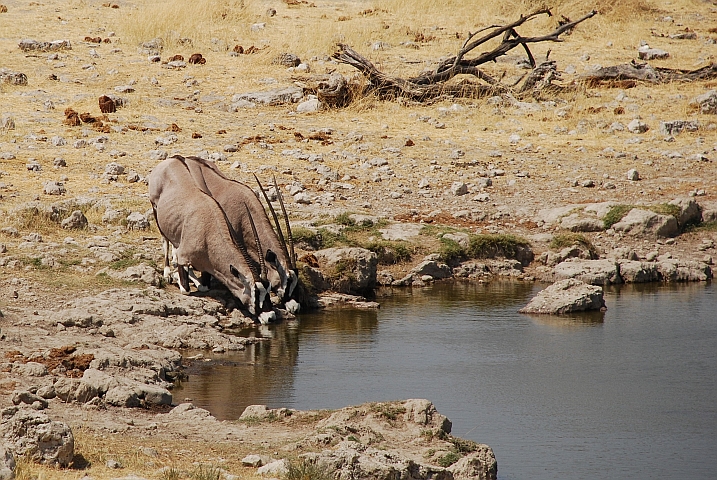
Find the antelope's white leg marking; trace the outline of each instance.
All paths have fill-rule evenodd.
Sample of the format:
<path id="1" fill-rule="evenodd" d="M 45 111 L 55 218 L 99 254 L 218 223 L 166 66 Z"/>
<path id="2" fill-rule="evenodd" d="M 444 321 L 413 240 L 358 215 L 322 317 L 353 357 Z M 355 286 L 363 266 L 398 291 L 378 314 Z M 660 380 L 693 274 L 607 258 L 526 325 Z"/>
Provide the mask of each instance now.
<path id="1" fill-rule="evenodd" d="M 167 283 L 172 283 L 172 277 L 169 258 L 169 246 L 170 244 L 167 238 L 163 237 L 162 244 L 163 251 L 164 257 L 164 264 L 163 277 Z"/>

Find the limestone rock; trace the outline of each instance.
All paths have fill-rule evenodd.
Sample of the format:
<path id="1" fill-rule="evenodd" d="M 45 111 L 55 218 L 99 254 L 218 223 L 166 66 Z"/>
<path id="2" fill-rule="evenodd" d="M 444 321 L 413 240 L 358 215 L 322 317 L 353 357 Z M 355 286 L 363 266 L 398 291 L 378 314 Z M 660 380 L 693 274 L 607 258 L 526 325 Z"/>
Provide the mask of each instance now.
<path id="1" fill-rule="evenodd" d="M 573 278 L 592 285 L 606 285 L 623 283 L 619 273 L 618 265 L 615 261 L 607 260 L 570 260 L 558 264 L 554 270 L 554 276 L 555 280 L 561 280 Z"/>
<path id="2" fill-rule="evenodd" d="M 0 434 L 6 447 L 16 455 L 26 457 L 37 463 L 67 467 L 72 461 L 74 454 L 74 439 L 71 429 L 66 424 L 51 420 L 45 413 L 16 407 L 9 407 L 2 410 L 2 422 L 0 426 Z"/>
<path id="3" fill-rule="evenodd" d="M 452 476 L 445 468 L 419 464 L 413 460 L 394 453 L 388 453 L 379 449 L 365 446 L 357 442 L 343 441 L 333 450 L 325 450 L 320 453 L 308 453 L 301 456 L 307 461 L 320 466 L 326 470 L 333 473 L 334 478 L 349 479 L 362 479 L 385 480 L 401 479 L 424 480 L 451 480 Z"/>
<path id="4" fill-rule="evenodd" d="M 97 274 L 105 274 L 113 278 L 126 281 L 135 282 L 140 282 L 154 286 L 159 286 L 162 284 L 163 280 L 160 274 L 155 269 L 155 268 L 143 262 L 138 265 L 129 267 L 123 271 L 119 271 L 108 268 L 102 270 Z"/>
<path id="5" fill-rule="evenodd" d="M 322 270 L 327 281 L 331 284 L 331 288 L 341 293 L 360 293 L 373 289 L 376 284 L 377 255 L 366 249 L 354 247 L 332 248 L 316 251 L 314 255 L 322 266 Z"/>
<path id="6" fill-rule="evenodd" d="M 637 119 L 635 119 L 628 123 L 627 128 L 629 132 L 639 134 L 645 133 L 649 130 L 649 126 L 643 122 Z"/>
<path id="7" fill-rule="evenodd" d="M 13 455 L 11 451 L 6 448 L 3 444 L 0 444 L 0 480 L 11 480 L 15 478 L 15 473 L 16 463 Z"/>
<path id="8" fill-rule="evenodd" d="M 412 422 L 422 426 L 426 426 L 435 427 L 447 434 L 451 432 L 452 424 L 448 418 L 437 411 L 433 403 L 425 399 L 408 399 L 404 404 L 405 409 L 404 418 L 405 422 Z"/>
<path id="9" fill-rule="evenodd" d="M 288 471 L 288 461 L 283 459 L 272 462 L 261 467 L 257 470 L 257 474 L 264 476 L 270 476 L 274 478 L 281 477 L 285 476 Z"/>
<path id="10" fill-rule="evenodd" d="M 669 202 L 669 205 L 674 205 L 680 208 L 680 212 L 677 217 L 677 219 L 680 229 L 684 229 L 686 226 L 700 223 L 702 219 L 702 213 L 699 204 L 692 198 L 678 198 Z"/>
<path id="11" fill-rule="evenodd" d="M 695 121 L 675 120 L 677 121 L 664 121 L 660 122 L 660 133 L 667 136 L 679 134 L 683 131 L 696 132 L 699 128 L 699 122 Z"/>
<path id="12" fill-rule="evenodd" d="M 396 241 L 409 241 L 418 236 L 423 227 L 422 225 L 416 224 L 408 224 L 394 223 L 396 224 L 391 224 L 384 228 L 379 229 L 380 232 L 385 240 Z"/>
<path id="13" fill-rule="evenodd" d="M 690 103 L 691 106 L 698 108 L 702 114 L 717 114 L 717 90 L 711 90 L 694 98 Z"/>
<path id="14" fill-rule="evenodd" d="M 323 107 L 322 103 L 316 98 L 312 98 L 298 104 L 296 109 L 297 113 L 311 113 L 320 111 Z"/>
<path id="15" fill-rule="evenodd" d="M 656 264 L 649 262 L 643 262 L 632 260 L 620 260 L 619 262 L 620 275 L 625 283 L 643 283 L 657 281 L 661 278 Z"/>
<path id="16" fill-rule="evenodd" d="M 454 182 L 451 186 L 451 193 L 455 196 L 462 196 L 467 194 L 468 192 L 468 187 L 465 183 L 461 182 Z"/>
<path id="17" fill-rule="evenodd" d="M 146 217 L 142 213 L 138 212 L 133 212 L 126 218 L 127 222 L 127 230 L 147 230 L 149 227 L 149 223 Z"/>
<path id="18" fill-rule="evenodd" d="M 560 227 L 574 232 L 595 232 L 604 230 L 604 222 L 595 217 L 590 217 L 582 216 L 576 213 L 573 213 L 562 218 L 560 222 Z"/>
<path id="19" fill-rule="evenodd" d="M 87 227 L 88 221 L 86 217 L 81 210 L 74 210 L 68 218 L 64 219 L 61 223 L 61 227 L 64 229 L 83 229 Z"/>
<path id="20" fill-rule="evenodd" d="M 425 260 L 412 269 L 410 273 L 419 276 L 428 275 L 435 279 L 442 279 L 452 277 L 452 269 L 446 264 L 431 260 Z"/>
<path id="21" fill-rule="evenodd" d="M 606 308 L 601 287 L 587 284 L 579 280 L 572 278 L 568 278 L 557 282 L 540 292 L 522 309 L 518 311 L 522 313 L 553 314 L 564 314 L 582 311 L 599 310 Z"/>
<path id="22" fill-rule="evenodd" d="M 717 221 L 717 202 L 700 202 L 701 217 L 701 221 L 706 223 L 715 222 Z"/>
<path id="23" fill-rule="evenodd" d="M 471 452 L 461 458 L 454 464 L 446 469 L 453 474 L 453 480 L 487 480 L 497 478 L 497 462 L 492 448 L 484 444 L 477 444 L 477 451 Z"/>
<path id="24" fill-rule="evenodd" d="M 706 281 L 714 277 L 710 266 L 701 262 L 684 262 L 669 259 L 657 262 L 657 269 L 663 281 L 668 282 Z"/>
<path id="25" fill-rule="evenodd" d="M 28 82 L 27 75 L 23 73 L 13 71 L 6 68 L 0 68 L 0 83 L 6 83 L 12 85 L 27 85 Z M 11 129 L 14 129 L 14 121 Z"/>
<path id="26" fill-rule="evenodd" d="M 633 208 L 621 221 L 613 225 L 614 230 L 637 236 L 651 236 L 660 238 L 673 237 L 679 234 L 679 226 L 676 218 L 670 215 L 663 215 L 647 210 L 637 208 Z"/>
<path id="27" fill-rule="evenodd" d="M 303 96 L 303 89 L 296 87 L 285 87 L 287 88 L 276 89 L 268 91 L 239 94 L 234 95 L 232 99 L 233 103 L 243 102 L 242 101 L 265 105 L 280 105 L 294 103 L 298 102 Z"/>

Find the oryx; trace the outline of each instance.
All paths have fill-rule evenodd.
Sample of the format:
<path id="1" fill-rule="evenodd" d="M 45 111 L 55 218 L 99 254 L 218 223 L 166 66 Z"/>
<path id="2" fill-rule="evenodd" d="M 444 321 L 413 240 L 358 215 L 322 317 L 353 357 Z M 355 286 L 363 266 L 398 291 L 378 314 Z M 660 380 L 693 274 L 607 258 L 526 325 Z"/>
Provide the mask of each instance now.
<path id="1" fill-rule="evenodd" d="M 257 262 L 264 261 L 267 266 L 267 274 L 272 289 L 282 301 L 289 301 L 298 280 L 294 258 L 293 243 L 286 213 L 282 200 L 281 205 L 283 210 L 289 242 L 288 246 L 270 201 L 260 183 L 259 185 L 270 209 L 276 225 L 275 231 L 260 200 L 249 186 L 241 182 L 227 178 L 213 163 L 198 157 L 186 157 L 185 161 L 198 187 L 210 195 L 221 205 L 234 229 L 238 232 L 243 232 L 245 243 L 252 258 Z M 255 226 L 261 245 L 258 245 L 250 229 L 252 222 Z M 292 302 L 292 309 L 298 308 L 298 304 Z"/>
<path id="2" fill-rule="evenodd" d="M 262 263 L 260 272 L 243 243 L 243 234 L 236 232 L 228 220 L 224 211 L 215 199 L 197 187 L 190 173 L 184 158 L 175 156 L 163 161 L 153 169 L 148 178 L 150 199 L 158 227 L 165 243 L 165 275 L 169 267 L 168 242 L 174 246 L 178 265 L 180 292 L 189 293 L 189 280 L 187 270 L 189 266 L 213 276 L 223 283 L 238 300 L 247 307 L 250 313 L 257 316 L 263 324 L 275 317 L 267 291 L 269 283 L 265 278 L 265 268 Z"/>

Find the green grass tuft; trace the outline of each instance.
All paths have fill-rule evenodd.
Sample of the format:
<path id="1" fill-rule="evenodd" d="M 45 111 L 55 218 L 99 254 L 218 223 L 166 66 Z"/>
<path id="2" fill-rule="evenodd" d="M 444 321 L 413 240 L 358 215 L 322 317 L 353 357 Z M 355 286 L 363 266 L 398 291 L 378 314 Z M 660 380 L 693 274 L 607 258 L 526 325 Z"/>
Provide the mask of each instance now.
<path id="1" fill-rule="evenodd" d="M 605 229 L 609 229 L 615 224 L 622 220 L 635 206 L 630 205 L 622 204 L 612 206 L 603 219 Z"/>
<path id="2" fill-rule="evenodd" d="M 462 457 L 458 453 L 454 452 L 449 452 L 437 460 L 438 465 L 445 468 L 449 467 L 458 461 Z"/>
<path id="3" fill-rule="evenodd" d="M 587 249 L 593 256 L 597 255 L 597 252 L 594 246 L 588 238 L 579 233 L 562 233 L 554 236 L 550 244 L 550 249 L 558 250 L 575 245 L 580 245 Z"/>

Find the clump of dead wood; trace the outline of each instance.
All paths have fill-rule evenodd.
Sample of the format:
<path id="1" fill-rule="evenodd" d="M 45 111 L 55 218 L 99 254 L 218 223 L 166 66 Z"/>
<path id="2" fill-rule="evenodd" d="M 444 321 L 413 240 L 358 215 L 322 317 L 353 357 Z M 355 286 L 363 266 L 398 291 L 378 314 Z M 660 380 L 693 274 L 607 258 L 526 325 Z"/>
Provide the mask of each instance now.
<path id="1" fill-rule="evenodd" d="M 598 14 L 594 10 L 573 21 L 565 17 L 560 18 L 557 29 L 542 36 L 522 36 L 517 29 L 525 23 L 541 15 L 553 16 L 549 9 L 540 9 L 505 25 L 491 25 L 469 35 L 457 53 L 453 56 L 438 63 L 434 69 L 414 77 L 404 78 L 390 75 L 381 71 L 370 61 L 348 45 L 340 44 L 332 57 L 340 63 L 352 66 L 362 74 L 364 81 L 349 81 L 337 72 L 319 79 L 312 85 L 305 86 L 309 90 L 316 93 L 320 101 L 330 107 L 344 107 L 357 97 L 374 94 L 383 99 L 403 99 L 420 102 L 428 102 L 445 98 L 479 98 L 507 94 L 517 97 L 545 98 L 561 92 L 599 86 L 612 86 L 628 88 L 640 82 L 661 83 L 712 79 L 717 77 L 717 63 L 692 71 L 663 68 L 635 62 L 628 64 L 602 68 L 581 76 L 575 81 L 565 85 L 556 83 L 561 78 L 556 61 L 549 60 L 550 50 L 541 62 L 537 62 L 529 45 L 544 42 L 562 42 L 561 34 L 569 35 L 576 26 Z M 532 70 L 511 84 L 503 83 L 504 78 L 495 78 L 482 70 L 481 65 L 494 61 L 516 47 L 522 47 Z M 474 57 L 469 56 L 477 49 L 497 37 L 501 41 L 495 48 L 481 53 Z M 460 81 L 450 81 L 459 75 L 468 76 Z"/>
<path id="2" fill-rule="evenodd" d="M 337 61 L 354 67 L 368 80 L 367 90 L 377 94 L 381 98 L 403 98 L 418 101 L 424 101 L 444 96 L 477 98 L 504 93 L 515 93 L 520 94 L 537 89 L 549 88 L 558 76 L 556 63 L 547 59 L 538 65 L 530 49 L 530 44 L 542 42 L 562 42 L 560 35 L 571 31 L 579 24 L 597 14 L 595 10 L 574 21 L 563 19 L 555 30 L 545 35 L 525 37 L 518 33 L 517 28 L 540 15 L 552 15 L 548 9 L 540 9 L 507 25 L 491 25 L 469 35 L 456 55 L 441 62 L 431 71 L 412 78 L 402 78 L 389 75 L 380 71 L 367 59 L 346 44 L 338 44 L 339 49 L 333 56 Z M 532 71 L 511 85 L 502 84 L 500 79 L 492 77 L 480 69 L 480 65 L 493 61 L 516 47 L 522 47 L 527 55 Z M 341 95 L 350 95 L 351 89 L 335 76 L 329 82 L 319 87 L 318 92 L 319 98 L 327 98 L 329 106 L 351 101 Z M 469 54 L 486 43 L 501 36 L 501 44 L 470 59 Z M 472 79 L 459 82 L 447 82 L 459 75 L 470 75 Z"/>

